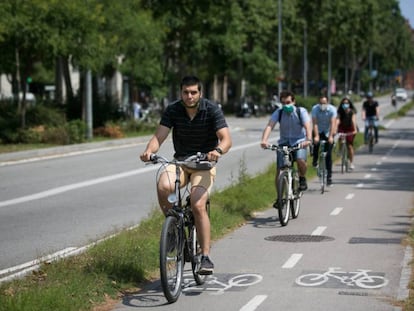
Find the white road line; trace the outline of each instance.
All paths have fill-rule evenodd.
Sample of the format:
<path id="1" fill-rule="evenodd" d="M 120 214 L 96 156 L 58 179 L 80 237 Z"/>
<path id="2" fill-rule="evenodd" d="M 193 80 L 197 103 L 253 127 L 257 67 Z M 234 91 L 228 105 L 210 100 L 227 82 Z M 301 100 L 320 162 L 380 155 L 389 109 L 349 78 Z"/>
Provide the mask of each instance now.
<path id="1" fill-rule="evenodd" d="M 377 171 L 377 168 L 371 168 L 371 171 Z"/>
<path id="2" fill-rule="evenodd" d="M 320 226 L 316 228 L 311 234 L 311 235 L 316 236 L 316 235 L 320 235 L 325 231 L 327 227 L 325 226 Z"/>
<path id="3" fill-rule="evenodd" d="M 358 183 L 356 186 L 356 188 L 363 188 L 364 186 L 364 184 L 362 183 Z"/>
<path id="4" fill-rule="evenodd" d="M 349 200 L 353 198 L 354 197 L 354 193 L 352 193 L 348 194 L 345 198 L 347 200 Z"/>
<path id="5" fill-rule="evenodd" d="M 299 254 L 295 253 L 297 254 L 292 254 L 291 256 L 285 263 L 282 267 L 282 268 L 287 269 L 293 268 L 299 261 L 302 258 L 303 254 Z"/>
<path id="6" fill-rule="evenodd" d="M 376 162 L 376 165 L 381 165 L 382 163 L 383 162 L 380 161 Z"/>
<path id="7" fill-rule="evenodd" d="M 371 178 L 372 175 L 371 174 L 367 174 L 363 177 L 366 179 Z"/>
<path id="8" fill-rule="evenodd" d="M 94 179 L 55 188 L 41 192 L 13 199 L 0 202 L 0 207 L 2 207 L 17 204 L 39 199 L 59 194 L 65 192 L 85 187 L 90 186 L 123 178 L 128 177 L 139 174 L 149 171 L 154 170 L 158 168 L 158 166 L 153 166 L 144 168 L 126 172 Z"/>
<path id="9" fill-rule="evenodd" d="M 343 208 L 342 207 L 338 207 L 334 209 L 330 214 L 331 216 L 335 216 L 340 214 L 342 212 Z"/>
<path id="10" fill-rule="evenodd" d="M 267 297 L 267 295 L 258 295 L 253 298 L 245 305 L 239 310 L 242 311 L 251 311 L 256 310 L 256 309 Z"/>

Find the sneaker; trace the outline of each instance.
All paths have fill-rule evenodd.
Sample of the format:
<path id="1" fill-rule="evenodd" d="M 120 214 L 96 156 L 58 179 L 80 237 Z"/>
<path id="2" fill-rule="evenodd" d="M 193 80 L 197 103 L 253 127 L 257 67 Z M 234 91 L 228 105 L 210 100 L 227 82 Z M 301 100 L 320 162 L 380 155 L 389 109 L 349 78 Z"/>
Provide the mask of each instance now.
<path id="1" fill-rule="evenodd" d="M 327 185 L 330 186 L 332 185 L 332 179 L 331 178 L 327 178 Z"/>
<path id="2" fill-rule="evenodd" d="M 201 258 L 200 268 L 198 272 L 198 274 L 203 275 L 209 275 L 213 274 L 214 269 L 214 265 L 208 256 L 204 256 L 204 254 Z"/>
<path id="3" fill-rule="evenodd" d="M 352 170 L 356 169 L 355 168 L 354 164 L 352 163 L 349 164 L 349 169 Z"/>
<path id="4" fill-rule="evenodd" d="M 313 162 L 312 165 L 315 169 L 316 168 L 318 167 L 318 163 L 317 162 Z"/>
<path id="5" fill-rule="evenodd" d="M 273 208 L 278 209 L 279 208 L 278 204 L 278 200 L 276 200 L 273 205 Z"/>
<path id="6" fill-rule="evenodd" d="M 299 189 L 300 191 L 304 191 L 307 190 L 308 186 L 307 187 L 307 182 L 305 177 L 299 177 Z"/>

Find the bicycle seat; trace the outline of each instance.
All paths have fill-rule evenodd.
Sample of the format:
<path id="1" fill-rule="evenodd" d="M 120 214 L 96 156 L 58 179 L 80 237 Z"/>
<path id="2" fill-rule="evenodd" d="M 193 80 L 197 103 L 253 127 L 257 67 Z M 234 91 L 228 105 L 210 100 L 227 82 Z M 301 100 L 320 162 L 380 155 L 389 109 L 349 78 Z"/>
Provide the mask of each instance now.
<path id="1" fill-rule="evenodd" d="M 184 165 L 188 168 L 198 170 L 209 170 L 215 166 L 215 164 L 214 162 L 206 161 L 197 161 L 199 162 L 191 161 L 185 161 L 185 163 Z"/>

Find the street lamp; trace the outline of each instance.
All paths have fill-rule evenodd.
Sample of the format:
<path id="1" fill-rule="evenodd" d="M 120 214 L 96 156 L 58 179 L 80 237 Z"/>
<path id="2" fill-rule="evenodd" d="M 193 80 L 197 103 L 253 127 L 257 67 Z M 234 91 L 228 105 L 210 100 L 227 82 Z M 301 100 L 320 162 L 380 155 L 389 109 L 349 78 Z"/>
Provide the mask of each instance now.
<path id="1" fill-rule="evenodd" d="M 278 91 L 279 97 L 282 90 L 282 80 L 283 72 L 282 53 L 282 7 L 281 0 L 278 0 L 278 58 L 279 72 L 278 87 Z"/>

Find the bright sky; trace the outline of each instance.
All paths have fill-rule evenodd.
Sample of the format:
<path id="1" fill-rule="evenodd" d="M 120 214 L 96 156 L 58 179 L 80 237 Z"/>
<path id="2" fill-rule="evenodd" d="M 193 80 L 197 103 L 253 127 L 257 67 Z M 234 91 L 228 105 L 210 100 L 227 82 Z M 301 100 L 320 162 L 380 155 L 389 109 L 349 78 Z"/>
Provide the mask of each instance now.
<path id="1" fill-rule="evenodd" d="M 400 0 L 400 9 L 403 16 L 408 19 L 412 28 L 414 28 L 414 5 L 413 0 Z"/>

